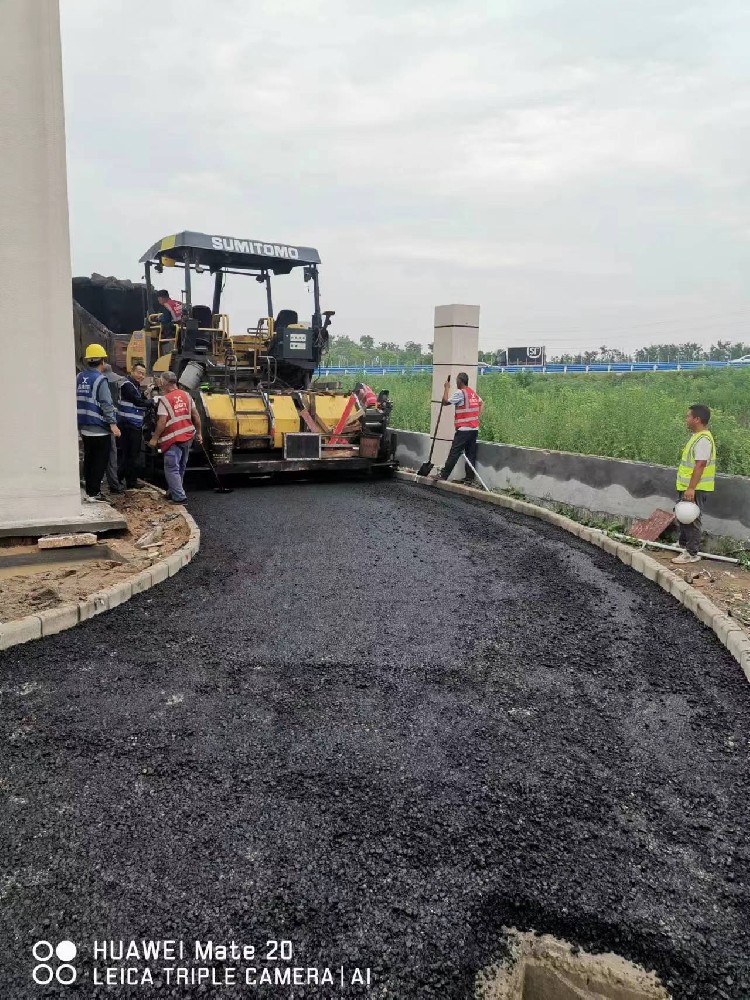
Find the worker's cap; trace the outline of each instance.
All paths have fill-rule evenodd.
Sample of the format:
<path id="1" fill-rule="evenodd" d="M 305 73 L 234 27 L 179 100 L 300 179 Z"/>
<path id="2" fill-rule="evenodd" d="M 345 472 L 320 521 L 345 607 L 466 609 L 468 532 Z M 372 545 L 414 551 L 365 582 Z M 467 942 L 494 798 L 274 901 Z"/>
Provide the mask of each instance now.
<path id="1" fill-rule="evenodd" d="M 360 389 L 364 388 L 364 384 L 363 382 L 359 382 L 355 385 L 354 390 L 356 392 L 360 390 Z"/>
<path id="2" fill-rule="evenodd" d="M 84 357 L 85 360 L 106 359 L 107 355 L 106 351 L 100 344 L 90 344 L 86 349 Z"/>

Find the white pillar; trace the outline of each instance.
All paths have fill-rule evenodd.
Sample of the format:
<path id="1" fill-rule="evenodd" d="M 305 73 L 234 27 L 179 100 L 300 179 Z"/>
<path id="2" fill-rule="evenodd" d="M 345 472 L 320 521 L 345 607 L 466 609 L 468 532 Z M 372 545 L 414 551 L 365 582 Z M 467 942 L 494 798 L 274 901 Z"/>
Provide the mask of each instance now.
<path id="1" fill-rule="evenodd" d="M 431 434 L 435 432 L 436 421 L 440 412 L 444 383 L 447 376 L 451 375 L 451 391 L 455 391 L 457 374 L 462 371 L 468 373 L 470 386 L 476 388 L 478 361 L 479 321 L 480 306 L 452 304 L 436 306 L 434 324 Z M 447 456 L 454 433 L 454 407 L 443 407 L 432 461 L 436 467 L 441 467 Z M 460 478 L 463 461 L 461 459 L 451 478 Z"/>
<path id="2" fill-rule="evenodd" d="M 74 380 L 75 364 L 72 325 L 71 285 L 60 30 L 58 0 L 0 0 L 0 526 L 81 517 Z"/>

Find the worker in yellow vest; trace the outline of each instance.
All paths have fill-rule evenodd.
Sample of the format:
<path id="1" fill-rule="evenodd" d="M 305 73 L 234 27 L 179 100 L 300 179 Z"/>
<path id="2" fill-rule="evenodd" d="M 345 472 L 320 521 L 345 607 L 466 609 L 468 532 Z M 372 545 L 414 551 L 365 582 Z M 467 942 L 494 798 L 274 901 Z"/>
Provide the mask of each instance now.
<path id="1" fill-rule="evenodd" d="M 708 495 L 715 490 L 716 452 L 714 439 L 708 427 L 711 414 L 707 406 L 699 404 L 689 407 L 686 418 L 686 424 L 691 436 L 683 450 L 677 474 L 676 487 L 679 500 L 697 503 L 700 511 L 696 519 L 690 524 L 681 523 L 679 543 L 686 550 L 671 561 L 679 565 L 700 561 L 699 551 L 702 531 L 701 515 Z"/>

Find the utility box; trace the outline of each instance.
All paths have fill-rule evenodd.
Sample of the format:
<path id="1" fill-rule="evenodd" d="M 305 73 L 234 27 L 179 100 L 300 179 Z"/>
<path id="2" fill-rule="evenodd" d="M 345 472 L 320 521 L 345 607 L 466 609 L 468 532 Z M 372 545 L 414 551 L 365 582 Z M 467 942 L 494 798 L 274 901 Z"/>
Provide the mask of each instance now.
<path id="1" fill-rule="evenodd" d="M 292 361 L 314 361 L 314 344 L 313 340 L 314 332 L 311 328 L 301 328 L 287 327 L 283 332 L 282 359 Z"/>

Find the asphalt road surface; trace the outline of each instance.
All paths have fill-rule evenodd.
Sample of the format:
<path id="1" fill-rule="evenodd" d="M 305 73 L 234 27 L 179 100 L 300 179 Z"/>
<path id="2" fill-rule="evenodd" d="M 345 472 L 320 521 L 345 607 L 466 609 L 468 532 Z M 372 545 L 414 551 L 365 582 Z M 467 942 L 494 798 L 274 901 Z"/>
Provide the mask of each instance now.
<path id="1" fill-rule="evenodd" d="M 548 931 L 595 950 L 613 950 L 658 972 L 677 1000 L 750 997 L 750 850 L 748 846 L 750 685 L 711 633 L 658 588 L 607 555 L 538 521 L 408 484 L 382 482 L 256 486 L 225 495 L 194 493 L 190 507 L 203 531 L 198 560 L 169 582 L 70 632 L 0 654 L 1 723 L 0 992 L 3 998 L 165 996 L 471 998 L 476 972 L 503 954 L 503 925 Z M 212 986 L 94 984 L 108 966 L 145 968 L 143 959 L 119 964 L 93 955 L 93 940 L 174 939 L 188 942 L 238 943 L 259 949 L 253 961 L 235 960 L 236 969 L 291 966 L 371 970 L 371 988 Z M 35 985 L 31 946 L 38 940 L 75 942 L 74 985 Z M 291 961 L 273 953 L 276 940 L 291 941 Z M 150 969 L 181 965 L 167 956 Z"/>

